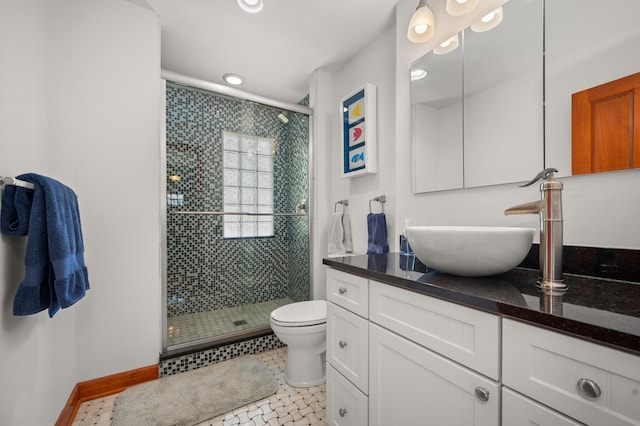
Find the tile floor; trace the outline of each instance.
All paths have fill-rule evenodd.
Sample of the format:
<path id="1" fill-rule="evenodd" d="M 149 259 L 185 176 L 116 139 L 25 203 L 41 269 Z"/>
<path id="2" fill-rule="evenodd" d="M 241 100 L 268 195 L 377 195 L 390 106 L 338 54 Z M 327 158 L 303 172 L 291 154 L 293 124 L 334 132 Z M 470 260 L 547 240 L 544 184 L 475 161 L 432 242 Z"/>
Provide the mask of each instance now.
<path id="1" fill-rule="evenodd" d="M 276 308 L 294 302 L 289 298 L 282 298 L 253 304 L 195 313 L 179 315 L 167 319 L 168 346 L 176 345 L 252 328 L 263 326 L 269 324 L 270 313 Z"/>
<path id="2" fill-rule="evenodd" d="M 268 398 L 240 408 L 201 423 L 195 426 L 230 426 L 243 425 L 258 426 L 262 425 L 281 426 L 325 425 L 325 384 L 309 388 L 294 388 L 287 385 L 284 380 L 284 365 L 286 354 L 286 347 L 257 354 L 273 372 L 276 376 L 279 386 L 277 393 Z M 117 400 L 117 394 L 107 397 L 85 402 L 80 407 L 72 426 L 83 426 L 90 425 L 111 426 L 111 419 Z"/>

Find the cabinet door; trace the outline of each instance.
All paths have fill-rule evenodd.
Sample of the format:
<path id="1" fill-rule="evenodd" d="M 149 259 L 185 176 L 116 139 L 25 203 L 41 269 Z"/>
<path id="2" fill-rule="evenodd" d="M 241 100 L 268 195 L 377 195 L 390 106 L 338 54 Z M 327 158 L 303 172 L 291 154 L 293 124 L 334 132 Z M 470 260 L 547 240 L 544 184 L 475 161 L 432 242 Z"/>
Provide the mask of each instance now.
<path id="1" fill-rule="evenodd" d="M 392 425 L 425 425 L 448 426 L 459 425 L 498 426 L 500 419 L 500 388 L 496 383 L 443 357 L 380 327 L 370 323 L 369 329 L 370 349 L 369 417 L 371 425 L 387 426 Z"/>
<path id="2" fill-rule="evenodd" d="M 327 361 L 330 363 L 348 379 L 361 389 L 364 393 L 368 393 L 368 321 L 354 314 L 331 303 L 327 303 Z"/>
<path id="3" fill-rule="evenodd" d="M 565 335 L 511 320 L 505 319 L 503 323 L 503 384 L 581 422 L 593 425 L 622 426 L 640 426 L 640 357 Z"/>
<path id="4" fill-rule="evenodd" d="M 367 417 L 368 413 L 368 398 L 328 363 L 326 371 L 326 397 L 327 395 L 326 408 L 327 422 L 329 425 L 342 426 L 366 426 L 368 423 Z"/>
<path id="5" fill-rule="evenodd" d="M 507 388 L 503 388 L 502 395 L 502 424 L 506 426 L 530 426 L 534 425 L 541 426 L 580 426 L 581 424 L 525 397 Z"/>

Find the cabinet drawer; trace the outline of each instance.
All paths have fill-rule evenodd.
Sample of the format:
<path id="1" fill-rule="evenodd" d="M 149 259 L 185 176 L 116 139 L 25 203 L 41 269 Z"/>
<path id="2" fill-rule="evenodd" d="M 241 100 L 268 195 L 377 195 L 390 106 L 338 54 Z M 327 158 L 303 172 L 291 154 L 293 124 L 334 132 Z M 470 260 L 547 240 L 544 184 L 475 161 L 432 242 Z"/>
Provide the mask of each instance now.
<path id="1" fill-rule="evenodd" d="M 327 303 L 327 361 L 353 383 L 365 393 L 368 393 L 368 321 L 332 303 Z"/>
<path id="2" fill-rule="evenodd" d="M 332 302 L 365 318 L 368 318 L 368 300 L 369 296 L 368 283 L 367 279 L 332 269 L 328 269 L 326 278 L 327 282 L 327 299 Z"/>
<path id="3" fill-rule="evenodd" d="M 326 371 L 326 410 L 327 422 L 329 425 L 344 426 L 366 426 L 368 423 L 368 401 L 366 396 L 347 380 L 336 370 L 328 364 Z"/>
<path id="4" fill-rule="evenodd" d="M 370 374 L 369 417 L 372 426 L 407 425 L 443 425 L 494 426 L 499 424 L 500 410 L 500 388 L 495 382 L 458 364 L 378 326 L 370 323 Z"/>
<path id="5" fill-rule="evenodd" d="M 538 401 L 579 421 L 592 425 L 640 425 L 640 357 L 540 328 L 506 319 L 503 322 L 503 383 L 508 386 Z M 593 394 L 596 385 L 600 394 L 596 398 Z"/>
<path id="6" fill-rule="evenodd" d="M 580 426 L 581 424 L 550 409 L 518 394 L 507 388 L 503 388 L 502 395 L 502 424 L 509 426 L 529 426 L 533 425 L 548 426 Z"/>
<path id="7" fill-rule="evenodd" d="M 499 348 L 500 340 L 500 318 L 496 316 L 406 290 L 371 281 L 370 286 L 370 320 L 426 347 L 485 375 L 495 380 L 499 380 L 500 364 Z"/>

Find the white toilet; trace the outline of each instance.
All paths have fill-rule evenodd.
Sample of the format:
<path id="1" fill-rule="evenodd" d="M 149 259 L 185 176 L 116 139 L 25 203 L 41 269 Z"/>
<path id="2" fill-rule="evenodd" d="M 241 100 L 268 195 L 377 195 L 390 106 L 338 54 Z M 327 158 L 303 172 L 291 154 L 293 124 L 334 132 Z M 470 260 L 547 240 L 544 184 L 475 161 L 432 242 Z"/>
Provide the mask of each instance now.
<path id="1" fill-rule="evenodd" d="M 278 308 L 271 312 L 270 319 L 271 328 L 279 339 L 289 347 L 285 365 L 285 380 L 291 387 L 308 387 L 325 383 L 326 320 L 326 300 L 315 300 L 292 303 Z"/>

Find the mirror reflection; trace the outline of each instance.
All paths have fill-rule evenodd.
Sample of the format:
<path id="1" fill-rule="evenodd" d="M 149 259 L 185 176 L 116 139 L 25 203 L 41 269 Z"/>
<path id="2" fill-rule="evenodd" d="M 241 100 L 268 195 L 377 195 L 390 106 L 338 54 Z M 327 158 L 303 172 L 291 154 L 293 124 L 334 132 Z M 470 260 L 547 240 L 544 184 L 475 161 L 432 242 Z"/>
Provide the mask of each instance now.
<path id="1" fill-rule="evenodd" d="M 421 192 L 523 181 L 546 165 L 559 169 L 559 176 L 570 176 L 576 159 L 572 159 L 572 139 L 577 137 L 572 130 L 573 94 L 640 72 L 640 55 L 636 54 L 640 39 L 640 27 L 636 22 L 640 12 L 640 0 L 613 0 L 605 4 L 597 0 L 575 0 L 549 1 L 544 4 L 544 26 L 542 12 L 544 1 L 511 0 L 504 5 L 504 17 L 502 23 L 491 31 L 476 33 L 467 28 L 460 36 L 462 47 L 457 59 L 449 61 L 449 73 L 439 72 L 433 75 L 459 75 L 464 62 L 463 76 L 458 86 L 449 82 L 412 81 L 413 134 L 414 192 Z M 640 126 L 629 127 L 640 120 L 634 118 L 626 128 L 605 129 L 599 145 L 591 151 L 608 150 L 612 134 L 619 134 L 631 144 L 629 148 L 640 152 Z M 454 120 L 453 113 L 445 120 L 425 114 L 441 99 L 459 99 L 458 117 Z M 436 55 L 431 52 L 413 64 L 412 68 L 435 66 Z M 640 106 L 632 95 L 623 108 L 640 114 Z M 457 130 L 428 127 L 433 120 L 442 127 L 457 120 L 460 125 Z M 424 94 L 430 87 L 453 88 L 449 94 Z M 542 49 L 531 47 L 541 43 L 544 28 L 544 90 L 542 83 Z M 453 101 L 445 107 L 453 111 L 456 105 Z M 455 179 L 447 180 L 447 173 L 455 175 Z M 434 141 L 443 134 L 449 139 Z"/>
<path id="2" fill-rule="evenodd" d="M 543 13 L 542 0 L 511 0 L 503 6 L 503 20 L 496 28 L 483 32 L 473 31 L 474 25 L 464 31 L 464 187 L 473 187 L 515 182 L 526 181 L 543 169 Z"/>
<path id="3" fill-rule="evenodd" d="M 412 70 L 425 69 L 429 73 L 422 79 L 412 81 L 413 147 L 414 175 L 413 192 L 424 192 L 523 181 L 543 167 L 542 50 L 542 0 L 511 0 L 503 6 L 501 23 L 493 28 L 473 25 L 457 36 L 462 42 L 460 48 L 441 55 L 436 48 L 413 64 Z"/>
<path id="4" fill-rule="evenodd" d="M 546 56 L 545 69 L 545 137 L 546 163 L 560 170 L 558 176 L 570 176 L 577 159 L 572 159 L 572 125 L 572 100 L 573 94 L 640 72 L 640 56 L 637 52 L 640 45 L 640 27 L 637 21 L 640 14 L 640 0 L 613 0 L 603 3 L 597 0 L 546 1 L 545 22 Z M 608 129 L 603 139 L 605 154 L 613 147 L 616 134 L 623 134 L 627 140 L 635 141 L 635 148 L 639 146 L 640 130 L 637 125 L 632 129 L 626 128 Z M 640 113 L 640 105 L 635 105 L 631 95 L 628 103 L 620 106 Z M 597 123 L 592 123 L 589 132 L 598 130 Z M 591 162 L 598 163 L 597 158 L 590 158 Z M 599 170 L 595 167 L 589 173 Z"/>
<path id="5" fill-rule="evenodd" d="M 431 52 L 415 63 L 412 69 L 412 91 L 413 179 L 413 192 L 425 192 L 461 188 L 463 184 L 463 116 L 462 107 L 463 91 L 462 80 L 463 74 L 462 49 L 461 45 L 462 33 L 457 36 L 459 46 L 450 52 L 439 54 Z"/>

